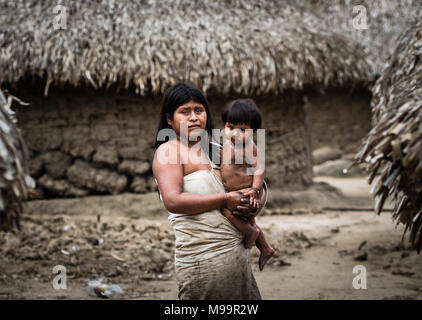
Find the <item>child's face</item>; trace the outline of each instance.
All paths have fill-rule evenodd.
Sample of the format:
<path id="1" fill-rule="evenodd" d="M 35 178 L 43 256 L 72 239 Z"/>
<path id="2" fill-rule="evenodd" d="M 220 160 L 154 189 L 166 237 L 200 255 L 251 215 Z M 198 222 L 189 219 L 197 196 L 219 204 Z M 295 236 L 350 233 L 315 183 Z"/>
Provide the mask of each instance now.
<path id="1" fill-rule="evenodd" d="M 225 128 L 224 131 L 226 139 L 230 140 L 233 144 L 240 143 L 244 144 L 251 136 L 253 132 L 252 127 L 248 124 L 233 124 L 228 122 L 225 124 Z M 248 129 L 250 130 L 245 130 Z"/>

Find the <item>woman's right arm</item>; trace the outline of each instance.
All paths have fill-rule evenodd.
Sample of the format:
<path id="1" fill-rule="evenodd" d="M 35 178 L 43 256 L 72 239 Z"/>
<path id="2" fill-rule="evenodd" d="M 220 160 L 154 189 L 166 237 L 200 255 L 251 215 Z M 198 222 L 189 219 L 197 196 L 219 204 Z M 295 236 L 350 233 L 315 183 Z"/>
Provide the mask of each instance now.
<path id="1" fill-rule="evenodd" d="M 231 210 L 235 210 L 240 203 L 242 196 L 240 192 L 234 192 L 218 194 L 205 195 L 183 192 L 183 168 L 181 163 L 164 163 L 167 161 L 159 161 L 159 159 L 169 159 L 168 153 L 170 152 L 169 148 L 163 147 L 164 143 L 156 151 L 154 158 L 152 167 L 154 176 L 157 181 L 159 190 L 161 194 L 164 205 L 168 211 L 181 214 L 196 214 L 223 207 L 227 207 Z"/>

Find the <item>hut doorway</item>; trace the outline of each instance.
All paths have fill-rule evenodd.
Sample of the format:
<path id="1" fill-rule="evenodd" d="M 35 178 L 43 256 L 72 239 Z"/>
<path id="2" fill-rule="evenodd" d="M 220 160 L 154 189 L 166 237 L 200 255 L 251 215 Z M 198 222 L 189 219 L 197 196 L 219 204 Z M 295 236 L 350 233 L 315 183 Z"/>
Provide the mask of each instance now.
<path id="1" fill-rule="evenodd" d="M 328 89 L 324 94 L 314 93 L 307 95 L 306 101 L 310 122 L 310 129 L 312 149 L 312 154 L 313 172 L 315 176 L 322 176 L 345 177 L 343 170 L 350 165 L 363 139 L 371 128 L 371 111 L 370 107 L 371 95 L 370 91 L 366 89 L 362 89 L 350 91 L 349 89 Z M 359 168 L 353 168 L 346 176 L 359 176 L 362 174 Z"/>

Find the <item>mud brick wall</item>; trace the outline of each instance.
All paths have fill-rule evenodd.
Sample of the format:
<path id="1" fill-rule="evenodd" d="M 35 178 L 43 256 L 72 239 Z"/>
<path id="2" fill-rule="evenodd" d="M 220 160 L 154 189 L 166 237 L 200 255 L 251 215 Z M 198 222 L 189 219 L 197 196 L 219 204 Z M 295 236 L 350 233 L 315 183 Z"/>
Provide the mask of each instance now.
<path id="1" fill-rule="evenodd" d="M 154 142 L 157 123 L 161 106 L 161 97 L 141 97 L 134 94 L 117 94 L 113 91 L 69 88 L 51 88 L 48 97 L 42 96 L 41 91 L 21 88 L 16 94 L 25 101 L 31 102 L 31 106 L 18 108 L 18 123 L 30 151 L 30 163 L 31 175 L 36 179 L 39 190 L 43 192 L 45 197 L 75 197 L 93 194 L 117 194 L 125 192 L 143 193 L 157 190 L 152 176 L 151 163 L 154 152 Z M 302 189 L 311 183 L 311 179 L 309 135 L 304 120 L 303 102 L 300 95 L 291 94 L 284 97 L 269 96 L 263 97 L 254 97 L 263 114 L 263 124 L 266 131 L 266 178 L 271 187 Z M 215 96 L 208 96 L 216 128 L 223 128 L 220 115 L 227 102 L 237 97 L 220 98 Z"/>
<path id="2" fill-rule="evenodd" d="M 351 92 L 347 90 L 332 89 L 326 91 L 325 94 L 311 94 L 307 96 L 310 104 L 309 112 L 311 123 L 312 148 L 315 149 L 325 146 L 335 147 L 345 153 L 357 153 L 362 140 L 371 129 L 371 110 L 370 108 L 371 94 L 368 90 L 356 90 Z"/>

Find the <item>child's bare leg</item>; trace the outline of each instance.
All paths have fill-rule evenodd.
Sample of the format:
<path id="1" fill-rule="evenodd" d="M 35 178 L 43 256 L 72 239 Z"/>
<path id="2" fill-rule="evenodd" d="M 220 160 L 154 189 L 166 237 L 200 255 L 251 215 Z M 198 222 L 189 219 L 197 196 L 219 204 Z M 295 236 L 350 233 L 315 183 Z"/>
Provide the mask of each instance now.
<path id="1" fill-rule="evenodd" d="M 250 223 L 245 221 L 240 218 L 236 217 L 231 214 L 231 211 L 226 208 L 222 208 L 222 214 L 238 229 L 241 233 L 245 235 L 245 247 L 249 249 L 250 248 L 251 248 L 257 239 L 259 235 L 260 231 L 259 227 L 255 224 L 254 226 Z"/>
<path id="2" fill-rule="evenodd" d="M 257 247 L 260 251 L 259 265 L 259 269 L 262 271 L 267 261 L 271 258 L 275 251 L 268 243 L 265 238 L 264 234 L 261 229 L 256 223 L 254 218 L 252 219 L 251 220 L 251 224 L 257 227 L 260 231 L 255 243 Z"/>

